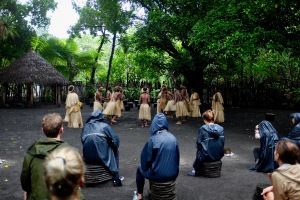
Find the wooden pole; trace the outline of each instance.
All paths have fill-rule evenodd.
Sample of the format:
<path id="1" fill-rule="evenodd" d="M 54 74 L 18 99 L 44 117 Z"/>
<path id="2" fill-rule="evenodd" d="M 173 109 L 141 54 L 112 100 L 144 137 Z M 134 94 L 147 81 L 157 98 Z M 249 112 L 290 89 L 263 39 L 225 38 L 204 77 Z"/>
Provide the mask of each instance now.
<path id="1" fill-rule="evenodd" d="M 56 90 L 57 102 L 56 103 L 59 108 L 61 105 L 61 86 L 60 85 L 56 85 Z"/>

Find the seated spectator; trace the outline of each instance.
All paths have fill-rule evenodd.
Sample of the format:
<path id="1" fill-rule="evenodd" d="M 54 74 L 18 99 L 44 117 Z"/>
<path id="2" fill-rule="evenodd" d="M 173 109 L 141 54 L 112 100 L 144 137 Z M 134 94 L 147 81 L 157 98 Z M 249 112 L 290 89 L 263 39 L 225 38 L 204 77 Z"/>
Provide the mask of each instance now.
<path id="1" fill-rule="evenodd" d="M 254 155 L 256 164 L 250 168 L 250 170 L 267 173 L 273 172 L 278 166 L 278 165 L 274 160 L 274 152 L 276 144 L 278 141 L 278 134 L 276 130 L 273 126 L 269 121 L 264 120 L 258 125 L 256 125 L 255 130 L 255 138 L 260 140 L 260 147 L 253 150 Z"/>
<path id="2" fill-rule="evenodd" d="M 292 123 L 294 126 L 291 131 L 287 136 L 287 140 L 288 139 L 292 141 L 297 144 L 297 145 L 300 149 L 300 113 L 293 113 L 290 115 L 292 118 Z"/>
<path id="3" fill-rule="evenodd" d="M 155 182 L 166 182 L 174 180 L 177 178 L 179 171 L 179 163 L 180 157 L 178 144 L 176 139 L 174 135 L 168 131 L 168 122 L 165 115 L 162 113 L 158 113 L 154 118 L 151 124 L 150 128 L 150 132 L 151 136 L 148 140 L 143 149 L 141 153 L 141 164 L 138 168 L 136 174 L 136 180 L 138 196 L 138 199 L 143 199 L 143 190 L 145 182 L 145 178 Z"/>
<path id="4" fill-rule="evenodd" d="M 199 174 L 199 169 L 200 169 L 203 162 L 207 162 L 220 161 L 221 159 L 224 155 L 224 144 L 225 140 L 224 135 L 224 128 L 218 124 L 214 124 L 214 115 L 213 111 L 209 110 L 207 110 L 202 115 L 205 125 L 201 126 L 201 127 L 198 132 L 198 136 L 196 144 L 197 151 L 196 155 L 196 159 L 193 164 L 194 170 L 187 175 L 196 176 Z"/>
<path id="5" fill-rule="evenodd" d="M 47 155 L 57 148 L 69 146 L 69 144 L 61 140 L 63 132 L 63 121 L 61 117 L 58 113 L 54 113 L 45 115 L 42 121 L 42 130 L 47 137 L 38 140 L 28 148 L 24 158 L 22 171 L 20 179 L 22 187 L 25 192 L 24 195 L 24 199 L 30 200 L 33 199 L 50 199 L 50 195 L 44 182 L 43 175 L 43 162 Z"/>
<path id="6" fill-rule="evenodd" d="M 83 128 L 81 135 L 81 139 L 83 146 L 83 157 L 85 162 L 89 164 L 94 164 L 105 165 L 114 176 L 114 182 L 115 186 L 122 186 L 122 185 L 119 175 L 119 150 L 118 152 L 119 144 L 119 137 L 108 124 L 104 123 L 104 117 L 103 113 L 99 110 L 94 110 L 91 114 Z"/>
<path id="7" fill-rule="evenodd" d="M 262 193 L 264 199 L 268 200 L 272 200 L 274 199 L 278 200 L 295 199 L 293 200 L 299 199 L 300 195 L 300 166 L 297 162 L 299 155 L 299 149 L 297 145 L 290 141 L 282 140 L 277 143 L 276 148 L 274 153 L 274 157 L 275 161 L 279 164 L 279 168 L 274 171 L 271 175 L 271 179 L 272 185 L 264 189 Z"/>
<path id="8" fill-rule="evenodd" d="M 78 151 L 71 147 L 65 147 L 63 148 L 59 148 L 55 150 L 50 154 L 47 157 L 44 164 L 44 177 L 46 185 L 51 195 L 51 200 L 67 200 L 65 199 L 80 200 L 80 195 L 79 191 L 81 186 L 83 186 L 84 182 L 84 174 L 85 168 L 84 163 L 81 156 Z"/>

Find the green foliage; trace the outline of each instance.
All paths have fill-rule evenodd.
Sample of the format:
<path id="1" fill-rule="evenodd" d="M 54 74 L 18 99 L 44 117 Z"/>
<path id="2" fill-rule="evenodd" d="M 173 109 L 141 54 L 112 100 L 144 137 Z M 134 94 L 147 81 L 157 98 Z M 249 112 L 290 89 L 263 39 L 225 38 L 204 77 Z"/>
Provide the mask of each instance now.
<path id="1" fill-rule="evenodd" d="M 31 0 L 25 5 L 20 4 L 19 1 L 13 0 L 6 0 L 0 2 L 0 60 L 1 64 L 0 68 L 5 67 L 28 51 L 31 47 L 30 43 L 32 38 L 36 35 L 33 27 L 43 27 L 49 25 L 49 18 L 47 18 L 46 14 L 48 10 L 54 10 L 56 6 L 55 0 Z"/>
<path id="2" fill-rule="evenodd" d="M 123 91 L 125 95 L 125 96 L 129 101 L 138 100 L 140 96 L 140 93 L 141 89 L 136 87 L 131 87 L 129 88 L 123 90 Z"/>
<path id="3" fill-rule="evenodd" d="M 160 91 L 160 89 L 154 89 L 150 92 L 150 96 L 152 100 L 158 99 L 157 98 Z"/>
<path id="4" fill-rule="evenodd" d="M 85 100 L 89 99 L 89 100 L 94 98 L 94 95 L 96 90 L 95 86 L 88 82 L 85 86 L 84 91 L 84 96 Z"/>
<path id="5" fill-rule="evenodd" d="M 294 93 L 293 97 L 294 95 L 293 101 L 296 103 L 300 103 L 300 88 L 293 88 L 293 95 Z"/>

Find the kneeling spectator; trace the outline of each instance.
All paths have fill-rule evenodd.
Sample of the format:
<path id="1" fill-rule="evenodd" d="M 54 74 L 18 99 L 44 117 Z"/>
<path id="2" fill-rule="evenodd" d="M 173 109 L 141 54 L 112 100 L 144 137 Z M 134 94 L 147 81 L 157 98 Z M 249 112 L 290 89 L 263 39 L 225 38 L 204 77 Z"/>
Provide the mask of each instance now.
<path id="1" fill-rule="evenodd" d="M 253 150 L 254 155 L 256 164 L 250 168 L 250 170 L 267 173 L 273 172 L 277 167 L 278 169 L 278 165 L 279 164 L 274 161 L 274 152 L 276 144 L 278 141 L 278 134 L 276 130 L 273 126 L 269 121 L 264 120 L 258 125 L 256 125 L 255 130 L 255 138 L 260 140 L 260 147 Z"/>
<path id="2" fill-rule="evenodd" d="M 88 164 L 92 164 L 105 165 L 110 171 L 113 174 L 115 186 L 122 186 L 122 185 L 119 175 L 119 150 L 118 152 L 119 144 L 119 138 L 118 136 L 109 125 L 103 122 L 104 118 L 103 113 L 99 110 L 94 110 L 91 114 L 82 130 L 81 139 L 83 146 L 83 155 L 84 161 Z"/>
<path id="3" fill-rule="evenodd" d="M 178 144 L 176 139 L 174 135 L 168 131 L 168 122 L 165 115 L 162 113 L 158 113 L 154 118 L 151 124 L 150 128 L 150 132 L 151 136 L 148 140 L 143 149 L 141 153 L 141 164 L 136 173 L 136 180 L 138 196 L 138 199 L 143 199 L 143 189 L 145 182 L 145 178 L 155 182 L 166 182 L 174 180 L 177 178 L 179 171 L 179 163 L 180 157 Z"/>
<path id="4" fill-rule="evenodd" d="M 221 159 L 224 155 L 224 144 L 225 140 L 224 133 L 224 128 L 218 124 L 214 124 L 214 115 L 213 111 L 209 110 L 205 111 L 202 116 L 205 124 L 200 128 L 198 132 L 198 136 L 196 144 L 197 151 L 196 154 L 196 159 L 193 164 L 194 170 L 187 175 L 195 176 L 199 175 L 199 172 L 203 163 L 206 162 L 220 161 Z"/>

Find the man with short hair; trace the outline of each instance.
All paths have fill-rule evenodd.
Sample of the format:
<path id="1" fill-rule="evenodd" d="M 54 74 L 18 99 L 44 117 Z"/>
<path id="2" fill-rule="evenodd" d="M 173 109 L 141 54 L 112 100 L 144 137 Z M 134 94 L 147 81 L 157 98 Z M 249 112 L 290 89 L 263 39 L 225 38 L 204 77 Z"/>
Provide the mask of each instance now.
<path id="1" fill-rule="evenodd" d="M 42 130 L 47 138 L 42 138 L 38 140 L 29 147 L 26 153 L 24 158 L 22 172 L 20 178 L 21 184 L 24 191 L 24 199 L 31 200 L 37 199 L 50 200 L 51 198 L 43 178 L 43 164 L 45 159 L 47 155 L 57 148 L 69 146 L 69 144 L 61 140 L 61 137 L 63 133 L 63 121 L 61 117 L 58 113 L 54 113 L 45 115 L 42 121 Z M 80 196 L 82 197 L 81 191 Z"/>

